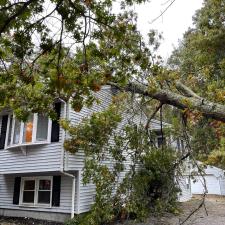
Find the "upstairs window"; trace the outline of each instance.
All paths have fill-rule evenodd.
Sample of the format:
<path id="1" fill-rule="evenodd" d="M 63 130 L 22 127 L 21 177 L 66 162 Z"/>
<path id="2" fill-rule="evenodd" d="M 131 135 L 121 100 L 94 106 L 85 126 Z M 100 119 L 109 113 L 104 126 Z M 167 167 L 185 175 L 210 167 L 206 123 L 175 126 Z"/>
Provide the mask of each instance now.
<path id="1" fill-rule="evenodd" d="M 52 121 L 45 115 L 36 113 L 29 116 L 26 122 L 22 122 L 15 118 L 15 116 L 11 115 L 9 116 L 8 121 L 8 130 L 6 139 L 6 147 L 12 147 L 20 145 L 25 145 L 43 143 L 47 143 L 51 141 L 50 136 L 51 138 L 51 129 Z"/>
<path id="2" fill-rule="evenodd" d="M 22 146 L 41 144 L 46 144 L 52 142 L 59 142 L 60 136 L 60 129 L 59 120 L 61 116 L 61 102 L 55 102 L 54 107 L 56 113 L 56 117 L 53 121 L 46 115 L 39 113 L 30 114 L 30 115 L 25 123 L 17 119 L 13 114 L 8 111 L 3 113 L 5 114 L 0 115 L 0 149 L 22 147 L 21 149 L 27 149 Z"/>

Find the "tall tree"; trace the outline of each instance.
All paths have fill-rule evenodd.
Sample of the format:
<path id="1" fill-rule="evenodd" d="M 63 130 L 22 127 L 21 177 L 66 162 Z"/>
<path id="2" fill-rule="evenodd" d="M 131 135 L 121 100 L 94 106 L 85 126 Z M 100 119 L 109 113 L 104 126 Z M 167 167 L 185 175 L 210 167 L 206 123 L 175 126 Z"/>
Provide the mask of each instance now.
<path id="1" fill-rule="evenodd" d="M 163 104 L 169 104 L 181 109 L 195 109 L 199 111 L 205 116 L 225 122 L 225 106 L 205 99 L 205 93 L 200 97 L 180 82 L 176 82 L 177 76 L 169 71 L 162 69 L 150 46 L 158 46 L 155 33 L 150 31 L 148 44 L 144 42 L 136 26 L 136 14 L 128 9 L 132 4 L 146 2 L 141 0 L 125 0 L 120 3 L 120 12 L 114 14 L 112 8 L 115 1 L 111 0 L 100 1 L 87 1 L 57 0 L 45 1 L 28 0 L 30 1 L 4 1 L 0 3 L 0 29 L 1 93 L 1 107 L 10 106 L 21 119 L 25 119 L 29 111 L 42 111 L 46 109 L 51 109 L 50 104 L 54 98 L 59 97 L 66 99 L 72 97 L 72 104 L 77 111 L 85 104 L 90 104 L 95 100 L 90 91 L 97 90 L 104 84 L 110 82 L 116 86 L 125 90 L 135 92 L 140 95 L 156 99 Z M 218 5 L 221 1 L 215 1 Z M 219 5 L 223 6 L 222 0 Z"/>
<path id="2" fill-rule="evenodd" d="M 225 42 L 225 8 L 224 1 L 220 0 L 208 0 L 204 2 L 203 8 L 197 11 L 193 19 L 195 27 L 188 30 L 185 34 L 183 39 L 180 44 L 179 48 L 175 50 L 169 62 L 175 67 L 178 67 L 182 74 L 182 78 L 186 81 L 188 85 L 192 85 L 194 90 L 199 93 L 208 97 L 208 98 L 218 102 L 224 103 L 225 99 L 224 100 L 225 72 L 225 47 L 223 43 Z"/>
<path id="3" fill-rule="evenodd" d="M 194 28 L 188 30 L 184 35 L 184 37 L 179 46 L 173 53 L 169 61 L 171 67 L 180 71 L 182 80 L 188 85 L 197 93 L 223 105 L 225 101 L 225 45 L 224 47 L 225 40 L 225 3 L 221 0 L 205 0 L 202 9 L 198 10 L 193 19 L 194 21 Z M 202 118 L 195 121 L 195 123 L 192 127 L 193 140 L 192 142 L 196 153 L 201 160 L 207 160 L 209 153 L 214 152 L 220 157 L 220 161 L 215 155 L 210 155 L 210 162 L 212 165 L 214 158 L 214 162 L 221 166 L 222 152 L 218 155 L 217 149 L 222 149 L 225 142 L 221 139 L 225 134 L 225 128 L 223 123 L 214 122 L 210 120 Z"/>

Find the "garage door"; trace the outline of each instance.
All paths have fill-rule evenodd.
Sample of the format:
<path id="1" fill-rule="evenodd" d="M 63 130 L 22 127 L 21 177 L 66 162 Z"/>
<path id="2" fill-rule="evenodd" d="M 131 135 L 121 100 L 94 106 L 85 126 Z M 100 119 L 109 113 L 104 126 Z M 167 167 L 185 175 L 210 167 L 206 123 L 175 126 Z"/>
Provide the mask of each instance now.
<path id="1" fill-rule="evenodd" d="M 206 181 L 208 190 L 208 194 L 216 194 L 220 195 L 221 193 L 220 188 L 219 179 L 218 179 L 214 176 L 206 176 Z"/>
<path id="2" fill-rule="evenodd" d="M 208 194 L 215 194 L 219 195 L 221 194 L 220 189 L 219 181 L 215 176 L 211 175 L 207 175 L 205 176 L 207 188 L 208 190 Z M 198 181 L 194 183 L 192 179 L 192 181 L 191 185 L 192 193 L 195 194 L 203 194 L 205 190 L 204 191 L 203 183 L 203 179 L 199 177 L 196 176 L 195 179 Z"/>

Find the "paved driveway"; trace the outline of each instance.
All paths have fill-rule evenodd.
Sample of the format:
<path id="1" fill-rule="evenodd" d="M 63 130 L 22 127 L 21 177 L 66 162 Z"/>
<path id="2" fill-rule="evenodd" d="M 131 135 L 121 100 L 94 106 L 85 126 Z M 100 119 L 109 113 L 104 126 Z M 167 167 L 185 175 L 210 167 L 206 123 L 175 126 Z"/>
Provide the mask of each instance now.
<path id="1" fill-rule="evenodd" d="M 186 223 L 186 225 L 225 225 L 225 198 L 221 198 L 209 197 L 206 200 L 205 207 L 206 205 L 206 211 L 203 207 L 192 216 Z M 183 214 L 178 220 L 178 221 L 173 221 L 177 223 L 171 223 L 174 224 L 179 224 L 179 221 L 183 221 L 191 212 L 193 210 L 199 206 L 201 200 L 190 200 L 192 201 L 183 204 L 184 213 Z M 207 210 L 208 216 L 206 213 Z"/>
<path id="2" fill-rule="evenodd" d="M 187 220 L 184 224 L 185 225 L 225 225 L 225 198 L 208 197 L 206 200 L 206 210 L 202 207 Z M 152 218 L 147 219 L 147 221 L 143 223 L 138 223 L 130 222 L 123 224 L 126 225 L 180 225 L 187 217 L 192 212 L 197 208 L 201 202 L 201 199 L 197 198 L 198 199 L 195 198 L 188 202 L 182 203 L 181 207 L 182 211 L 181 215 L 176 216 L 169 214 L 159 219 L 160 218 L 156 218 L 150 217 Z M 207 217 L 206 211 L 207 210 L 208 215 Z"/>

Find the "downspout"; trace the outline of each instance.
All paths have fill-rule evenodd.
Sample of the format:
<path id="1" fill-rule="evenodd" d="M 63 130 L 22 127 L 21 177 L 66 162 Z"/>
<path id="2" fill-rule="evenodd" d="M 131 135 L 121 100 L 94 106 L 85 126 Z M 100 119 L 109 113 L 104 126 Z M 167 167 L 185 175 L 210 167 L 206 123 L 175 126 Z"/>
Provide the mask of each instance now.
<path id="1" fill-rule="evenodd" d="M 64 167 L 64 152 L 65 154 L 64 147 L 64 142 L 66 135 L 66 133 L 64 129 L 62 131 L 62 144 L 61 151 L 60 168 L 60 173 L 66 176 L 71 177 L 72 181 L 72 191 L 71 196 L 72 194 L 71 209 L 71 219 L 74 218 L 75 204 L 75 177 L 74 175 L 67 172 L 65 172 Z M 69 104 L 67 104 L 64 100 L 60 99 L 64 104 L 64 109 L 63 118 L 66 119 L 68 114 L 69 114 Z"/>
<path id="2" fill-rule="evenodd" d="M 71 177 L 72 181 L 72 193 L 71 208 L 71 219 L 74 218 L 75 204 L 75 200 L 74 202 L 75 198 L 75 176 L 69 173 L 62 171 L 61 172 L 63 175 Z"/>

